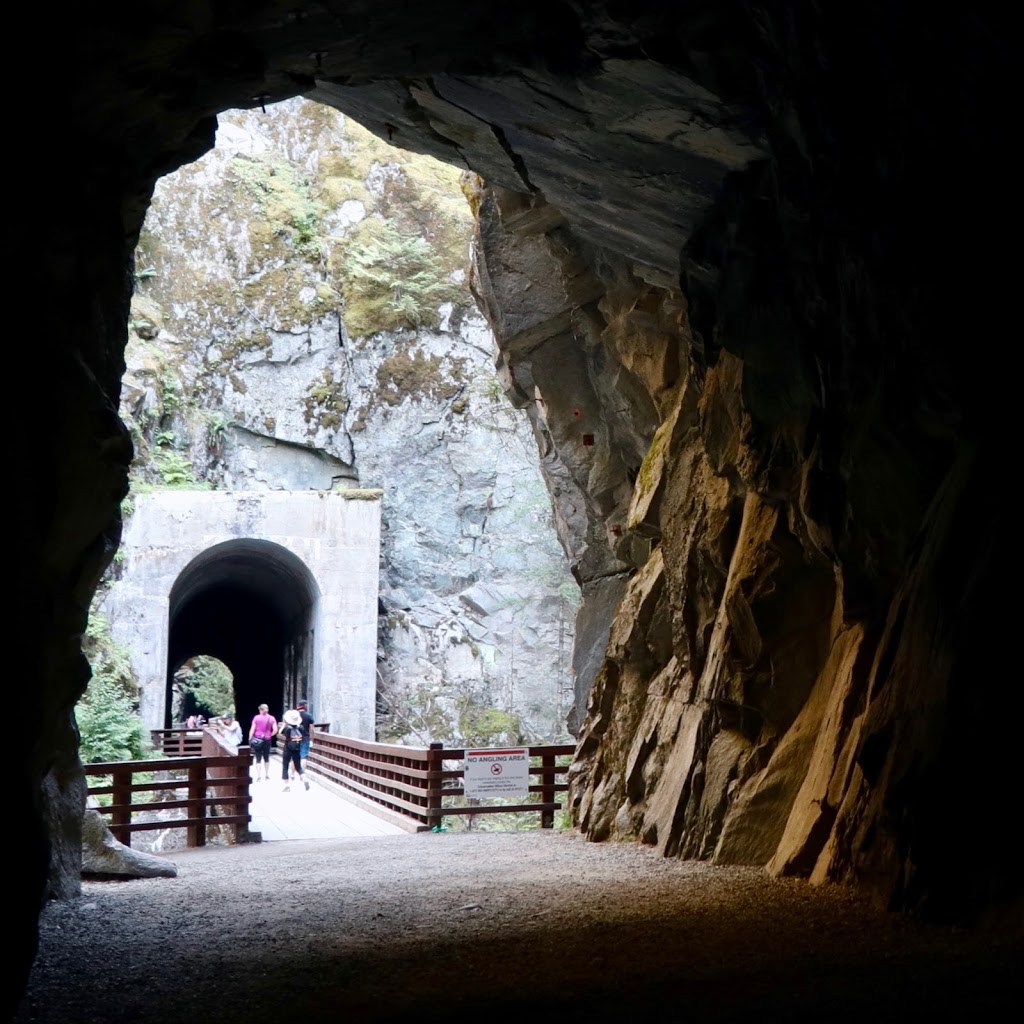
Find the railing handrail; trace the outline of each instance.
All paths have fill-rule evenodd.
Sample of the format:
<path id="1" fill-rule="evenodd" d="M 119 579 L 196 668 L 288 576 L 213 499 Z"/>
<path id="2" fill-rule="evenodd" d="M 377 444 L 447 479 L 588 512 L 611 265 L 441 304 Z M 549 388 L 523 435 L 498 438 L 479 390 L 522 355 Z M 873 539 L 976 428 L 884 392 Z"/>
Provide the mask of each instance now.
<path id="1" fill-rule="evenodd" d="M 520 812 L 536 812 L 541 814 L 541 827 L 552 828 L 555 814 L 562 807 L 555 799 L 556 795 L 568 790 L 568 784 L 558 780 L 568 771 L 569 765 L 557 763 L 556 758 L 572 757 L 576 749 L 575 744 L 522 744 L 514 746 L 527 749 L 531 760 L 540 759 L 541 764 L 530 764 L 529 776 L 539 776 L 540 782 L 528 784 L 528 794 L 539 799 L 514 805 L 472 802 L 468 807 L 445 806 L 445 800 L 466 795 L 458 781 L 464 777 L 464 768 L 445 767 L 445 762 L 464 760 L 467 749 L 487 749 L 482 747 L 445 748 L 439 742 L 423 748 L 381 743 L 314 731 L 307 765 L 308 769 L 346 790 L 414 823 L 417 832 L 439 827 L 444 816 Z"/>
<path id="2" fill-rule="evenodd" d="M 114 837 L 124 845 L 130 846 L 133 832 L 173 828 L 187 828 L 187 846 L 203 846 L 206 842 L 206 827 L 211 824 L 233 826 L 236 841 L 250 839 L 250 749 L 241 745 L 235 753 L 227 752 L 219 738 L 207 732 L 201 741 L 209 752 L 195 755 L 113 762 L 93 762 L 83 766 L 86 777 L 111 776 L 111 784 L 90 786 L 89 795 L 111 795 L 112 803 L 95 809 L 108 818 L 107 824 Z M 137 821 L 134 816 L 140 811 L 186 810 L 185 817 L 167 820 Z M 185 790 L 188 796 L 161 801 L 136 802 L 135 795 L 161 790 Z M 136 782 L 134 776 L 161 771 L 184 771 L 185 779 L 154 782 Z"/>

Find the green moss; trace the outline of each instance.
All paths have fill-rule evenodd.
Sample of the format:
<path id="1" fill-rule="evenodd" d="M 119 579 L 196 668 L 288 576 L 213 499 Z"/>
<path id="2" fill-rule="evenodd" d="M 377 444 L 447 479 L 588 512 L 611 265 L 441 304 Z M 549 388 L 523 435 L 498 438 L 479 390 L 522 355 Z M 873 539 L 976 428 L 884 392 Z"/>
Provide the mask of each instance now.
<path id="1" fill-rule="evenodd" d="M 437 327 L 439 306 L 446 302 L 461 302 L 461 287 L 446 279 L 443 265 L 435 251 L 423 236 L 403 231 L 390 221 L 373 216 L 357 225 L 331 255 L 332 267 L 342 260 L 344 271 L 345 320 L 350 334 L 356 337 L 365 337 L 382 331 Z"/>
<path id="2" fill-rule="evenodd" d="M 272 339 L 265 330 L 257 329 L 249 337 L 243 336 L 236 337 L 231 347 L 237 354 L 238 350 L 252 351 L 264 349 L 271 347 L 272 343 Z"/>
<path id="3" fill-rule="evenodd" d="M 460 384 L 442 371 L 442 359 L 439 355 L 427 356 L 420 350 L 404 349 L 396 352 L 382 362 L 377 371 L 378 399 L 392 406 L 399 404 L 406 396 L 416 395 L 447 400 L 455 396 L 460 391 Z"/>
<path id="4" fill-rule="evenodd" d="M 328 429 L 336 429 L 341 426 L 342 416 L 348 409 L 348 399 L 343 390 L 343 382 L 335 380 L 334 371 L 327 366 L 322 372 L 318 380 L 310 384 L 307 389 L 305 401 L 305 419 L 307 423 L 315 423 Z"/>
<path id="5" fill-rule="evenodd" d="M 659 427 L 645 456 L 638 473 L 634 491 L 638 494 L 647 494 L 659 483 L 656 475 L 662 465 L 666 447 L 670 439 L 673 425 L 673 421 L 667 421 Z M 631 528 L 637 526 L 635 522 L 630 521 L 626 527 Z"/>
<path id="6" fill-rule="evenodd" d="M 460 712 L 459 719 L 459 730 L 470 744 L 485 744 L 493 741 L 518 743 L 522 741 L 522 727 L 519 717 L 512 713 L 491 707 L 482 707 L 467 699 Z"/>
<path id="7" fill-rule="evenodd" d="M 355 488 L 343 490 L 341 493 L 345 500 L 372 501 L 380 500 L 383 495 L 383 489 L 366 489 Z"/>

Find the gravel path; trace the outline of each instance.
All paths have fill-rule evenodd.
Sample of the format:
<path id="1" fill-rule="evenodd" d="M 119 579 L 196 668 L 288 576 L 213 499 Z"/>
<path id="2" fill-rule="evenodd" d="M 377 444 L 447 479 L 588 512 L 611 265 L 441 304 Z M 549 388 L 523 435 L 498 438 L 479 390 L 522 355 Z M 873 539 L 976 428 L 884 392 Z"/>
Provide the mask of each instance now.
<path id="1" fill-rule="evenodd" d="M 438 1021 L 472 1013 L 485 1022 L 574 1021 L 830 1021 L 999 1020 L 1022 1005 L 1022 937 L 924 927 L 872 909 L 841 888 L 770 879 L 758 870 L 661 859 L 647 848 L 629 844 L 591 844 L 573 832 L 535 831 L 523 833 L 431 833 L 371 839 L 287 842 L 177 852 L 178 878 L 84 883 L 80 899 L 47 907 L 42 919 L 40 952 L 15 1024 L 167 1024 L 303 1018 L 304 1023 Z"/>

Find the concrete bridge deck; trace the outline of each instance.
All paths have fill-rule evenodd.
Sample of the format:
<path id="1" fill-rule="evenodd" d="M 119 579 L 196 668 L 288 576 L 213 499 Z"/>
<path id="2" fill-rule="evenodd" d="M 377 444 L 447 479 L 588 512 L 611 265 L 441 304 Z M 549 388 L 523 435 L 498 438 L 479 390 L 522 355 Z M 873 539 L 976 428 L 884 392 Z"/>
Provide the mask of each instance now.
<path id="1" fill-rule="evenodd" d="M 309 771 L 305 774 L 311 785 L 308 792 L 300 782 L 292 782 L 288 792 L 283 791 L 280 759 L 272 754 L 270 765 L 270 780 L 257 779 L 254 764 L 251 768 L 251 831 L 261 833 L 263 841 L 354 838 L 401 835 L 407 831 L 358 806 L 357 802 L 338 795 Z"/>

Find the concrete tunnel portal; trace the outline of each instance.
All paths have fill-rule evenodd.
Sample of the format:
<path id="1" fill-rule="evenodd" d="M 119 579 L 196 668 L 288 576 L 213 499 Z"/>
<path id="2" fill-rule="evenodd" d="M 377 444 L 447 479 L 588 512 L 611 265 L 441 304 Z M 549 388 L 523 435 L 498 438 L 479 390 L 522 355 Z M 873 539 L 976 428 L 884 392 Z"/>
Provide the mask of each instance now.
<path id="1" fill-rule="evenodd" d="M 102 605 L 114 638 L 127 648 L 140 689 L 140 715 L 147 729 L 172 727 L 172 682 L 175 671 L 190 658 L 203 653 L 223 661 L 234 675 L 235 711 L 245 728 L 263 701 L 277 714 L 298 697 L 309 697 L 316 719 L 337 734 L 371 740 L 375 737 L 381 491 L 352 489 L 333 491 L 156 491 L 139 495 L 122 537 L 123 564 Z"/>
<path id="2" fill-rule="evenodd" d="M 165 725 L 173 727 L 173 675 L 188 659 L 201 654 L 216 657 L 230 669 L 234 678 L 234 710 L 245 729 L 260 703 L 267 703 L 277 718 L 300 697 L 306 697 L 314 677 L 319 589 L 306 564 L 285 548 L 268 540 L 246 538 L 224 542 L 203 551 L 185 567 L 171 589 L 168 613 L 168 651 L 165 705 Z"/>

